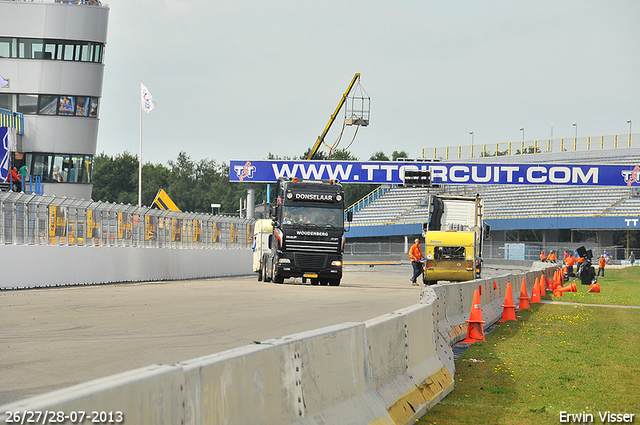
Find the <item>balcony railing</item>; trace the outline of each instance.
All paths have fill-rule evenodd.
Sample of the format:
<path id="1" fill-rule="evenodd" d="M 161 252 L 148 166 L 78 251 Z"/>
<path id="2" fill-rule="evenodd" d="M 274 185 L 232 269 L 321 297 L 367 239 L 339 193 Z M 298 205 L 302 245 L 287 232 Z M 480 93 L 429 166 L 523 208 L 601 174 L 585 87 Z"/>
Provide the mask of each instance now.
<path id="1" fill-rule="evenodd" d="M 7 127 L 16 129 L 17 134 L 24 135 L 24 119 L 23 114 L 7 110 L 0 108 L 0 127 Z"/>

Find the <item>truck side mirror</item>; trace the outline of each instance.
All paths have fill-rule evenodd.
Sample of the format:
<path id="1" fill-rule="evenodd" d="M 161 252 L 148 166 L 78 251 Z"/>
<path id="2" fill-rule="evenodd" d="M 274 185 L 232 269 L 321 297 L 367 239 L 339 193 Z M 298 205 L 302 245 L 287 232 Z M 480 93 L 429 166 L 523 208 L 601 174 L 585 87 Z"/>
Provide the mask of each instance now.
<path id="1" fill-rule="evenodd" d="M 269 234 L 268 239 L 268 248 L 271 249 L 272 249 L 272 243 L 273 237 L 273 233 L 271 234 Z"/>
<path id="2" fill-rule="evenodd" d="M 352 222 L 353 220 L 353 212 L 352 210 L 348 210 L 347 213 L 347 220 L 348 222 Z"/>

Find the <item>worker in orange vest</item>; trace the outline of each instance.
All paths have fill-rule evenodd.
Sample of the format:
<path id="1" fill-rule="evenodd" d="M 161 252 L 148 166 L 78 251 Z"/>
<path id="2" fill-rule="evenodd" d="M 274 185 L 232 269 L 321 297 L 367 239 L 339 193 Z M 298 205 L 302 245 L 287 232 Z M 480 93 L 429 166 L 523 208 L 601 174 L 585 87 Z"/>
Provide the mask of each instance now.
<path id="1" fill-rule="evenodd" d="M 422 262 L 423 254 L 419 243 L 419 239 L 416 238 L 414 242 L 409 251 L 410 260 L 413 268 L 413 273 L 411 281 L 414 286 L 418 286 L 417 279 L 423 272 Z"/>
<path id="2" fill-rule="evenodd" d="M 576 260 L 575 259 L 572 255 L 568 255 L 566 258 L 565 262 L 567 269 L 568 277 L 575 277 L 575 275 L 573 272 L 573 266 Z"/>
<path id="3" fill-rule="evenodd" d="M 550 253 L 547 258 L 547 261 L 550 262 L 556 262 L 556 256 L 554 252 L 552 251 L 550 251 Z"/>
<path id="4" fill-rule="evenodd" d="M 540 255 L 540 260 L 541 262 L 545 262 L 547 258 L 546 255 L 543 250 L 541 250 Z"/>
<path id="5" fill-rule="evenodd" d="M 602 277 L 604 277 L 604 272 L 606 261 L 606 259 L 604 255 L 601 255 L 599 259 L 599 267 L 598 271 L 597 276 L 600 276 L 600 273 L 602 273 Z"/>

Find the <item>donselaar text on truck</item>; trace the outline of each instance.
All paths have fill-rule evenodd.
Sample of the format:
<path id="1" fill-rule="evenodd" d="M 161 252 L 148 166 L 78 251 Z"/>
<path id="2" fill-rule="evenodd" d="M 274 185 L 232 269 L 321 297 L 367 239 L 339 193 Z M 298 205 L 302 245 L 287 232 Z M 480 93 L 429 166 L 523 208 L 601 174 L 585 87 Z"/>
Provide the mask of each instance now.
<path id="1" fill-rule="evenodd" d="M 300 277 L 305 283 L 308 279 L 312 285 L 340 285 L 342 277 L 343 253 L 345 241 L 344 232 L 344 193 L 342 185 L 338 181 L 328 180 L 305 180 L 294 178 L 280 178 L 277 182 L 275 197 L 276 203 L 273 209 L 271 220 L 258 220 L 255 227 L 254 260 L 254 271 L 258 272 L 258 279 L 266 282 L 283 283 L 284 279 Z"/>

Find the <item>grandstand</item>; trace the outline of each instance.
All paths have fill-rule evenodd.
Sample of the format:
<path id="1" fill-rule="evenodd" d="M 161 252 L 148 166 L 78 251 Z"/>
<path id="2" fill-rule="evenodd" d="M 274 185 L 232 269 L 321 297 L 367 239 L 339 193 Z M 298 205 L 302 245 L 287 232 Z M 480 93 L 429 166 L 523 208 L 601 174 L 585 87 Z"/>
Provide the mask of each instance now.
<path id="1" fill-rule="evenodd" d="M 640 227 L 640 220 L 632 221 L 640 217 L 640 198 L 638 191 L 627 187 L 502 185 L 444 185 L 439 188 L 406 188 L 394 186 L 378 190 L 375 199 L 355 204 L 352 238 L 410 235 L 421 233 L 421 224 L 427 221 L 428 214 L 427 199 L 429 194 L 472 195 L 479 193 L 484 200 L 484 219 L 491 227 L 491 238 L 497 242 L 507 242 L 505 231 L 538 229 L 543 231 L 544 236 L 537 249 L 553 246 L 558 240 L 557 229 L 588 230 L 598 231 L 598 246 L 605 247 L 612 245 L 612 230 L 634 230 Z M 630 147 L 626 145 L 618 148 L 580 150 L 472 158 L 456 157 L 442 162 L 489 163 L 531 163 L 640 165 L 640 147 Z"/>

